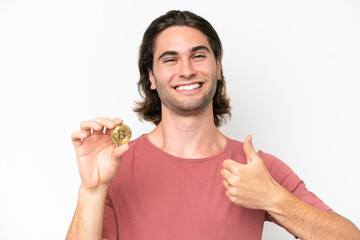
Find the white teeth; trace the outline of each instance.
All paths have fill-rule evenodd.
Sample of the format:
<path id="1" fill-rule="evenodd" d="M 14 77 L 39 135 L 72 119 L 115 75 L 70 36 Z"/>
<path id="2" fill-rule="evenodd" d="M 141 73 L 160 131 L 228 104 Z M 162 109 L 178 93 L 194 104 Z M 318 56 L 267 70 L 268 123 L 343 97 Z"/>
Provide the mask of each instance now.
<path id="1" fill-rule="evenodd" d="M 201 84 L 200 83 L 197 83 L 189 85 L 175 87 L 177 88 L 175 89 L 180 91 L 183 90 L 191 90 L 196 89 L 201 87 Z"/>

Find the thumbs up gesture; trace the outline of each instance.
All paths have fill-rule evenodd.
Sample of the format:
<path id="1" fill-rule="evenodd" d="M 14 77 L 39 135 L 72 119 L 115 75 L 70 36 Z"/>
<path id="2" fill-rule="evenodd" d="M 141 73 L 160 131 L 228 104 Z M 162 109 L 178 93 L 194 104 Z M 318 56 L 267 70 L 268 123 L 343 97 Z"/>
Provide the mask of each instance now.
<path id="1" fill-rule="evenodd" d="M 243 147 L 246 155 L 247 164 L 241 164 L 230 159 L 225 160 L 223 163 L 223 168 L 221 172 L 224 179 L 223 184 L 225 188 L 227 196 L 231 202 L 247 208 L 256 209 L 261 209 L 266 210 L 270 208 L 272 203 L 277 200 L 277 195 L 280 185 L 272 178 L 263 161 L 256 152 L 252 144 L 252 136 L 248 135 L 245 140 Z"/>

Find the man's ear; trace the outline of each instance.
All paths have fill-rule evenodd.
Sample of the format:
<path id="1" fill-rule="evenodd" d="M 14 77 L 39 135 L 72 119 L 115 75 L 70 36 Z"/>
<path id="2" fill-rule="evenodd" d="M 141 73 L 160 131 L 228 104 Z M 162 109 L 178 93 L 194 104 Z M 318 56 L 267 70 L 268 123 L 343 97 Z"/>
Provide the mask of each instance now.
<path id="1" fill-rule="evenodd" d="M 150 88 L 153 90 L 157 89 L 156 88 L 155 78 L 153 74 L 151 69 L 148 69 L 149 81 L 150 79 L 151 84 Z"/>
<path id="2" fill-rule="evenodd" d="M 219 58 L 216 62 L 217 66 L 217 79 L 220 80 L 221 78 L 221 72 L 222 68 L 220 59 Z"/>

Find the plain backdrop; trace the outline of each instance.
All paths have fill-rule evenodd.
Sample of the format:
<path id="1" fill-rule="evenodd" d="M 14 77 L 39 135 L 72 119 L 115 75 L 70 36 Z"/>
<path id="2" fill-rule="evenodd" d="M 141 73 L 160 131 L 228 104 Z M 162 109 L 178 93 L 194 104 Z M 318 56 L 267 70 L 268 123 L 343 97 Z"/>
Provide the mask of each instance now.
<path id="1" fill-rule="evenodd" d="M 232 119 L 220 130 L 229 137 L 242 141 L 252 133 L 255 147 L 276 156 L 289 165 L 305 182 L 308 188 L 336 211 L 360 226 L 360 162 L 359 152 L 360 137 L 360 1 L 311 0 L 291 1 L 287 0 L 211 1 L 207 0 L 159 1 L 72 0 L 64 1 L 36 0 L 29 1 L 11 0 L 0 0 L 0 232 L 0 239 L 64 239 L 76 206 L 78 188 L 80 183 L 75 156 L 70 138 L 71 133 L 77 130 L 80 122 L 100 116 L 120 117 L 132 128 L 134 138 L 153 129 L 153 124 L 140 122 L 132 110 L 135 100 L 139 100 L 136 83 L 139 77 L 137 66 L 138 51 L 143 33 L 152 20 L 171 9 L 190 10 L 208 19 L 221 37 L 224 48 L 223 66 L 232 108 Z M 271 223 L 265 223 L 263 239 L 292 239 L 291 234 Z"/>

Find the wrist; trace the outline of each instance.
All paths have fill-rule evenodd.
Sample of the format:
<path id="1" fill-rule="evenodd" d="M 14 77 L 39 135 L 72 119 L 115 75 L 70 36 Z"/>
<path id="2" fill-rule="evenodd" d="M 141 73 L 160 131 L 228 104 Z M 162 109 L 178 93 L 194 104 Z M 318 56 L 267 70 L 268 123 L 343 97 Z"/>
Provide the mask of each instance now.
<path id="1" fill-rule="evenodd" d="M 110 186 L 110 184 L 104 184 L 100 185 L 95 188 L 88 188 L 83 184 L 81 184 L 79 190 L 79 195 L 82 194 L 80 195 L 97 196 L 101 196 L 106 195 Z"/>
<path id="2" fill-rule="evenodd" d="M 268 199 L 269 200 L 267 205 L 265 209 L 268 213 L 273 214 L 282 214 L 282 206 L 283 206 L 287 196 L 288 196 L 288 192 L 286 189 L 276 182 L 275 182 L 274 186 L 272 189 L 272 191 L 269 191 L 270 195 Z"/>

